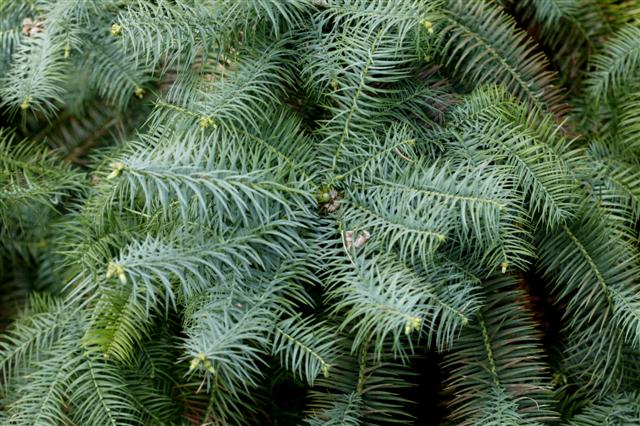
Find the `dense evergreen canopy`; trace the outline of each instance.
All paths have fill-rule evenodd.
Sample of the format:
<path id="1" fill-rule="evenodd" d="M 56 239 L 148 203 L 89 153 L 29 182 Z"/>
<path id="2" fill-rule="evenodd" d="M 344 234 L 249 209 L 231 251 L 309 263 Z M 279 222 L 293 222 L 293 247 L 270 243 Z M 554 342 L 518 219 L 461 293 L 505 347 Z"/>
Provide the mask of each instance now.
<path id="1" fill-rule="evenodd" d="M 638 255 L 640 208 L 640 5 L 634 0 L 0 0 L 0 423 L 8 425 L 385 425 L 389 424 L 540 425 L 640 425 L 640 265 Z"/>

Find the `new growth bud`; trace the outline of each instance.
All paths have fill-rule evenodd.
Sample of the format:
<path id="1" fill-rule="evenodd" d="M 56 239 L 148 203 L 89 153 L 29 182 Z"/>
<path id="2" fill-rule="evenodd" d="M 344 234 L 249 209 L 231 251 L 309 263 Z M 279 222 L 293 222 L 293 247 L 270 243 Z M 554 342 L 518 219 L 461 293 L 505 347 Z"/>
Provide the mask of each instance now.
<path id="1" fill-rule="evenodd" d="M 30 95 L 26 97 L 20 105 L 21 110 L 25 110 L 29 109 L 31 100 L 32 100 L 32 95 L 31 97 Z"/>
<path id="2" fill-rule="evenodd" d="M 125 164 L 121 162 L 115 162 L 110 165 L 112 169 L 111 173 L 107 176 L 107 179 L 113 179 L 121 175 L 123 170 L 126 168 Z"/>
<path id="3" fill-rule="evenodd" d="M 405 334 L 408 335 L 415 331 L 419 330 L 421 323 L 421 318 L 416 316 L 417 317 L 413 317 L 406 322 L 405 327 Z"/>
<path id="4" fill-rule="evenodd" d="M 433 34 L 434 32 L 433 26 L 432 22 L 429 21 L 425 19 L 423 19 L 420 23 L 428 32 L 429 34 Z"/>
<path id="5" fill-rule="evenodd" d="M 122 35 L 122 26 L 116 23 L 114 23 L 111 27 L 111 32 L 112 36 L 116 37 Z"/>
<path id="6" fill-rule="evenodd" d="M 217 123 L 211 118 L 207 116 L 202 116 L 199 120 L 199 125 L 202 129 L 206 129 L 210 127 L 214 129 L 218 127 Z"/>
<path id="7" fill-rule="evenodd" d="M 109 279 L 113 277 L 117 277 L 121 284 L 126 284 L 127 280 L 124 269 L 122 266 L 112 261 L 108 265 L 107 269 L 106 278 Z"/>
<path id="8" fill-rule="evenodd" d="M 330 365 L 325 363 L 323 363 L 321 368 L 321 372 L 325 378 L 329 377 L 329 373 Z"/>
<path id="9" fill-rule="evenodd" d="M 215 374 L 215 370 L 213 366 L 211 361 L 207 358 L 205 352 L 199 352 L 196 356 L 191 359 L 190 364 L 189 372 L 196 370 L 201 364 L 205 370 L 212 374 Z"/>

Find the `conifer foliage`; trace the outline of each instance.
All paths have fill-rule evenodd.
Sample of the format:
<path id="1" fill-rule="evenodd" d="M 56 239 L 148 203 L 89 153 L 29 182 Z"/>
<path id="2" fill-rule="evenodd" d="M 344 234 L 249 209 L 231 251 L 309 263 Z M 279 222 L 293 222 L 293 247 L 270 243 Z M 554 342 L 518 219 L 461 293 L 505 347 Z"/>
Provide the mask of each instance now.
<path id="1" fill-rule="evenodd" d="M 0 0 L 0 423 L 8 425 L 388 425 L 392 424 L 567 425 L 640 424 L 640 268 L 638 249 L 640 210 L 640 6 L 631 0 Z"/>

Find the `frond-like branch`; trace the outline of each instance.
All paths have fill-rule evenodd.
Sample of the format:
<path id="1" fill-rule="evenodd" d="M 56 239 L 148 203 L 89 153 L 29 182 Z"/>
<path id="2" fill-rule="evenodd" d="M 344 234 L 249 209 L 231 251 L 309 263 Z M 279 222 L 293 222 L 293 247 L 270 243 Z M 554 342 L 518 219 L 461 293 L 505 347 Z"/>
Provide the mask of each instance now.
<path id="1" fill-rule="evenodd" d="M 413 349 L 411 337 L 423 334 L 440 349 L 450 347 L 464 325 L 468 324 L 478 307 L 477 289 L 470 285 L 451 285 L 426 272 L 413 270 L 392 256 L 378 254 L 366 260 L 363 254 L 352 258 L 353 263 L 329 264 L 331 274 L 327 279 L 332 284 L 328 296 L 333 305 L 333 312 L 343 317 L 340 328 L 353 334 L 353 353 L 371 342 L 374 355 L 380 356 L 386 348 L 391 348 L 395 354 L 403 357 Z"/>
<path id="2" fill-rule="evenodd" d="M 31 305 L 35 305 L 35 309 L 27 310 L 19 320 L 14 322 L 11 329 L 6 331 L 0 344 L 0 369 L 2 373 L 2 378 L 3 387 L 11 384 L 18 372 L 30 365 L 32 361 L 39 359 L 41 353 L 52 347 L 65 336 L 76 336 L 77 330 L 73 331 L 83 320 L 83 313 L 65 306 L 60 300 L 48 298 L 40 299 L 35 296 L 31 300 Z"/>
<path id="3" fill-rule="evenodd" d="M 570 226 L 564 226 L 558 234 L 545 236 L 539 243 L 540 265 L 543 273 L 553 284 L 553 290 L 559 302 L 564 304 L 565 326 L 569 341 L 566 351 L 567 367 L 581 383 L 602 395 L 617 386 L 621 354 L 624 340 L 637 347 L 640 322 L 637 309 L 639 301 L 635 278 L 639 275 L 637 254 L 607 222 L 598 211 L 588 210 L 582 213 L 581 219 Z"/>
<path id="4" fill-rule="evenodd" d="M 605 424 L 632 424 L 640 422 L 640 396 L 636 393 L 622 393 L 620 394 L 610 395 L 599 401 L 595 402 L 570 420 L 569 425 L 574 426 L 599 426 Z"/>
<path id="5" fill-rule="evenodd" d="M 149 317 L 145 309 L 144 296 L 141 288 L 137 289 L 138 294 L 122 289 L 107 289 L 97 302 L 90 325 L 83 339 L 83 345 L 90 349 L 96 349 L 107 359 L 115 359 L 121 362 L 130 364 L 135 353 L 137 346 L 141 344 L 144 336 L 148 333 Z"/>
<path id="6" fill-rule="evenodd" d="M 549 116 L 536 111 L 529 112 L 511 98 L 501 89 L 489 87 L 477 90 L 462 104 L 451 111 L 452 125 L 460 134 L 452 144 L 453 149 L 462 148 L 462 156 L 468 153 L 482 160 L 490 159 L 497 160 L 511 168 L 515 182 L 520 187 L 529 204 L 530 215 L 551 229 L 573 217 L 577 208 L 577 196 L 580 190 L 576 178 L 576 152 L 572 152 L 560 129 Z"/>
<path id="7" fill-rule="evenodd" d="M 640 65 L 640 27 L 630 24 L 619 30 L 617 34 L 607 42 L 601 53 L 593 57 L 592 65 L 595 69 L 587 80 L 588 93 L 595 102 L 605 102 L 613 96 L 619 95 L 632 83 L 639 83 L 638 69 Z"/>
<path id="8" fill-rule="evenodd" d="M 120 372 L 114 365 L 98 357 L 94 357 L 85 353 L 76 355 L 75 380 L 69 385 L 69 398 L 73 403 L 70 408 L 71 416 L 77 424 L 96 424 L 114 426 L 140 424 L 141 414 L 132 397 Z"/>
<path id="9" fill-rule="evenodd" d="M 439 34 L 438 56 L 442 62 L 466 83 L 473 87 L 485 84 L 502 84 L 514 95 L 527 104 L 538 109 L 559 112 L 563 110 L 561 97 L 558 90 L 553 84 L 553 74 L 546 70 L 548 62 L 542 53 L 537 52 L 535 46 L 524 33 L 516 28 L 513 18 L 503 12 L 500 7 L 481 0 L 450 0 L 447 4 L 448 14 L 442 25 L 436 27 Z"/>
<path id="10" fill-rule="evenodd" d="M 315 324 L 308 319 L 302 318 L 298 315 L 282 321 L 276 325 L 272 351 L 273 356 L 279 356 L 281 364 L 312 385 L 320 374 L 328 378 L 331 373 L 331 367 L 340 350 L 341 347 L 333 329 L 322 323 Z"/>
<path id="11" fill-rule="evenodd" d="M 5 130 L 0 130 L 0 168 L 2 172 L 0 176 L 0 220 L 7 229 L 15 225 L 19 228 L 25 229 L 20 222 L 35 223 L 41 222 L 49 217 L 45 212 L 54 213 L 65 197 L 78 192 L 82 184 L 83 175 L 62 162 L 60 158 L 49 150 L 44 149 L 29 141 L 16 142 L 13 134 Z M 30 216 L 40 219 L 31 222 Z"/>
<path id="12" fill-rule="evenodd" d="M 378 356 L 368 352 L 367 347 L 363 347 L 355 356 L 344 356 L 337 360 L 335 368 L 328 378 L 320 377 L 310 392 L 309 415 L 305 420 L 309 425 L 366 424 L 407 424 L 413 420 L 407 410 L 409 402 L 402 396 L 402 392 L 411 387 L 409 380 L 411 374 L 407 367 L 395 361 L 378 362 Z M 391 353 L 387 352 L 385 358 L 389 359 Z"/>
<path id="13" fill-rule="evenodd" d="M 331 116 L 319 132 L 323 140 L 326 167 L 333 173 L 344 163 L 344 149 L 355 142 L 354 138 L 365 135 L 391 118 L 388 114 L 395 102 L 391 99 L 399 90 L 389 85 L 407 80 L 415 71 L 416 57 L 415 52 L 421 37 L 425 37 L 426 31 L 420 24 L 421 20 L 429 21 L 437 18 L 435 5 L 419 5 L 415 0 L 402 0 L 392 4 L 382 1 L 337 3 L 335 7 L 330 7 L 316 15 L 313 30 L 306 34 L 309 47 L 304 53 L 302 73 L 309 85 L 308 90 L 315 96 L 325 99 Z"/>
<path id="14" fill-rule="evenodd" d="M 477 321 L 464 329 L 443 364 L 450 371 L 445 392 L 452 396 L 450 420 L 461 425 L 480 424 L 481 419 L 497 425 L 491 418 L 497 414 L 501 420 L 510 425 L 551 421 L 558 415 L 554 414 L 550 380 L 547 376 L 539 337 L 529 313 L 525 310 L 521 301 L 526 296 L 516 288 L 512 277 L 504 276 L 491 279 L 485 283 L 487 302 L 478 314 Z"/>
<path id="15" fill-rule="evenodd" d="M 202 217 L 209 217 L 213 212 L 234 218 L 241 218 L 245 223 L 251 218 L 262 218 L 265 222 L 271 218 L 265 204 L 275 203 L 285 210 L 290 218 L 294 215 L 291 208 L 292 201 L 303 207 L 307 195 L 304 190 L 284 184 L 275 177 L 288 171 L 273 168 L 245 171 L 246 165 L 231 152 L 231 146 L 218 146 L 213 150 L 214 141 L 222 137 L 221 133 L 211 134 L 206 143 L 198 142 L 194 135 L 181 143 L 183 149 L 175 144 L 168 148 L 133 152 L 136 146 L 142 148 L 140 144 L 132 145 L 130 154 L 113 163 L 111 172 L 105 184 L 105 192 L 112 194 L 105 201 L 136 209 L 141 198 L 143 212 L 152 213 L 158 209 L 170 209 L 172 204 L 177 202 L 185 219 L 189 217 L 189 211 L 192 203 L 196 204 Z"/>
<path id="16" fill-rule="evenodd" d="M 18 398 L 9 408 L 9 418 L 7 424 L 14 425 L 42 425 L 69 424 L 71 420 L 66 411 L 65 403 L 68 399 L 68 389 L 76 369 L 76 358 L 70 355 L 77 346 L 76 336 L 67 335 L 60 338 L 46 353 L 44 359 L 34 362 L 30 369 L 29 378 L 17 390 Z"/>

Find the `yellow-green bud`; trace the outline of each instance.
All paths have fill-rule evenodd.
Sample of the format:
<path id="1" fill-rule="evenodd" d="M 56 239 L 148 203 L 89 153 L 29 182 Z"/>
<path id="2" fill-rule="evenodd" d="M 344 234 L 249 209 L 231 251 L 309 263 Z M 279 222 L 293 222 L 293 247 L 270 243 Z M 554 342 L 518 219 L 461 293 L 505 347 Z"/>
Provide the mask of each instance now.
<path id="1" fill-rule="evenodd" d="M 433 34 L 434 30 L 433 29 L 433 23 L 425 19 L 424 19 L 419 23 L 431 34 Z"/>
<path id="2" fill-rule="evenodd" d="M 502 274 L 505 274 L 509 265 L 507 262 L 502 262 L 500 266 L 501 266 L 501 270 Z"/>
<path id="3" fill-rule="evenodd" d="M 142 99 L 143 96 L 145 92 L 144 93 L 144 89 L 138 86 L 137 86 L 134 91 L 135 96 L 139 98 L 140 99 Z"/>
<path id="4" fill-rule="evenodd" d="M 26 110 L 30 107 L 30 103 L 32 100 L 32 95 L 31 97 L 30 95 L 26 97 L 20 105 L 20 107 L 22 110 Z"/>
<path id="5" fill-rule="evenodd" d="M 126 167 L 124 163 L 120 162 L 115 162 L 110 165 L 112 169 L 111 173 L 107 176 L 107 179 L 113 179 L 121 175 L 122 172 L 125 168 Z"/>
<path id="6" fill-rule="evenodd" d="M 562 386 L 567 384 L 568 382 L 567 377 L 564 373 L 560 372 L 555 372 L 552 376 L 552 382 L 551 382 L 553 386 Z"/>
<path id="7" fill-rule="evenodd" d="M 124 268 L 120 265 L 112 261 L 108 265 L 107 269 L 106 278 L 109 279 L 116 276 L 123 285 L 127 283 L 127 279 L 125 273 Z"/>
<path id="8" fill-rule="evenodd" d="M 206 116 L 202 116 L 199 120 L 199 125 L 202 129 L 206 129 L 210 127 L 214 128 L 215 129 L 218 127 L 217 123 L 211 118 Z"/>
<path id="9" fill-rule="evenodd" d="M 116 23 L 114 23 L 111 27 L 111 32 L 112 36 L 116 37 L 122 35 L 122 26 Z"/>
<path id="10" fill-rule="evenodd" d="M 321 372 L 325 378 L 329 377 L 329 372 L 330 366 L 329 364 L 323 363 L 323 364 L 321 368 Z"/>
<path id="11" fill-rule="evenodd" d="M 421 324 L 421 318 L 419 317 L 413 317 L 407 321 L 405 325 L 405 334 L 408 335 L 415 331 L 419 329 Z"/>
<path id="12" fill-rule="evenodd" d="M 212 374 L 215 374 L 215 370 L 212 365 L 211 361 L 207 359 L 207 360 L 204 361 L 204 366 L 206 370 Z"/>
<path id="13" fill-rule="evenodd" d="M 200 359 L 196 357 L 195 357 L 191 359 L 189 371 L 193 371 L 197 368 L 200 363 Z"/>

